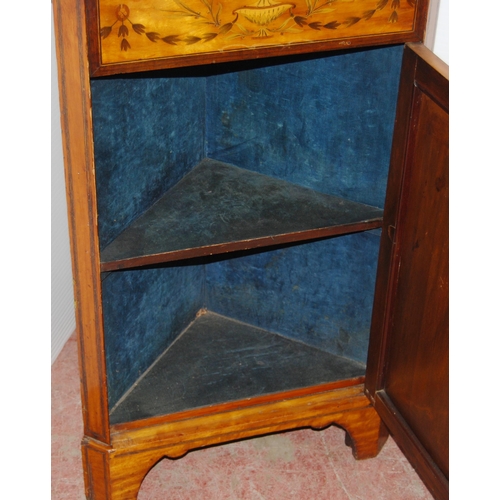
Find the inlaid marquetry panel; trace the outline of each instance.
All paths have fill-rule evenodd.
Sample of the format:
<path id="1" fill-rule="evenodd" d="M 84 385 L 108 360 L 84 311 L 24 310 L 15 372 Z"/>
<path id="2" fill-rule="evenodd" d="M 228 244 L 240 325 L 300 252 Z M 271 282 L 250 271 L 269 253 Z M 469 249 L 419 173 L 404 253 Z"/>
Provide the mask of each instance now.
<path id="1" fill-rule="evenodd" d="M 206 63 L 239 58 L 233 53 L 264 48 L 281 49 L 283 53 L 302 52 L 327 48 L 342 48 L 373 43 L 387 43 L 393 39 L 399 42 L 411 37 L 417 28 L 417 0 L 158 0 L 129 0 L 125 3 L 118 3 L 114 0 L 101 0 L 96 4 L 89 2 L 89 21 L 93 29 L 93 65 L 99 67 L 111 65 L 115 69 L 107 72 L 131 71 L 124 64 L 168 59 L 170 63 L 164 61 L 159 67 Z M 244 58 L 253 57 L 243 53 Z M 195 58 L 203 55 L 212 57 Z M 316 47 L 308 47 L 313 42 Z"/>

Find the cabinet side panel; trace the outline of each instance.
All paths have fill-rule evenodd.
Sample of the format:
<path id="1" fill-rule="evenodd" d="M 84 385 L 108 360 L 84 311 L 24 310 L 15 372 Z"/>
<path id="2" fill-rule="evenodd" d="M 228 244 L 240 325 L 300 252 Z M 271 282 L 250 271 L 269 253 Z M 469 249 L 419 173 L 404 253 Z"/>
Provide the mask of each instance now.
<path id="1" fill-rule="evenodd" d="M 329 352 L 365 363 L 366 359 L 379 241 L 377 232 L 355 234 L 307 244 L 297 245 L 266 252 L 258 252 L 238 258 L 229 258 L 207 266 L 208 309 L 283 335 Z"/>
<path id="2" fill-rule="evenodd" d="M 274 61 L 274 65 L 254 64 L 252 69 L 241 71 L 229 71 L 209 78 L 207 82 L 207 149 L 209 157 L 315 189 L 319 191 L 382 207 L 384 202 L 401 61 L 402 46 L 394 46 L 326 55 L 283 59 L 281 63 Z"/>
<path id="3" fill-rule="evenodd" d="M 110 243 L 130 222 L 153 204 L 162 194 L 176 183 L 203 157 L 204 145 L 204 78 L 168 78 L 153 75 L 146 77 L 111 78 L 92 81 L 93 120 L 95 143 L 95 155 L 99 216 L 99 228 L 101 248 Z"/>
<path id="4" fill-rule="evenodd" d="M 103 283 L 103 300 L 109 403 L 110 409 L 121 397 L 188 325 L 203 306 L 204 266 L 173 266 L 154 269 L 146 269 L 116 272 L 107 276 Z"/>
<path id="5" fill-rule="evenodd" d="M 86 57 L 85 17 L 82 3 L 75 0 L 54 0 L 53 4 L 58 65 L 62 135 L 68 208 L 68 216 L 75 296 L 76 324 L 78 334 L 84 430 L 85 435 L 109 443 L 109 426 L 107 406 L 106 381 L 101 310 L 101 296 L 98 247 L 97 220 L 91 122 L 90 91 L 88 68 Z"/>

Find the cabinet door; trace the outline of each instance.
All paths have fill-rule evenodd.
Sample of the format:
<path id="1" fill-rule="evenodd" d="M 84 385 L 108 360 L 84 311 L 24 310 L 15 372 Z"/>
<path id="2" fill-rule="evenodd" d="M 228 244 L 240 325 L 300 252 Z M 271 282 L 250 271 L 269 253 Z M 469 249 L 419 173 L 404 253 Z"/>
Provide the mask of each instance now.
<path id="1" fill-rule="evenodd" d="M 398 444 L 435 497 L 439 499 L 448 497 L 448 301 L 449 293 L 448 248 L 448 67 L 422 45 L 410 44 L 405 48 L 399 94 L 380 254 L 366 385 L 367 393 Z"/>

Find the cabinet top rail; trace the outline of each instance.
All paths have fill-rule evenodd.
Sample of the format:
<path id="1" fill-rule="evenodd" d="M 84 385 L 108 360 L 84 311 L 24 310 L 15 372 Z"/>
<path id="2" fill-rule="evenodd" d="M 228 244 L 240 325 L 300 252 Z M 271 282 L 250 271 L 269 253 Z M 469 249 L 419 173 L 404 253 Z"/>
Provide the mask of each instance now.
<path id="1" fill-rule="evenodd" d="M 425 28 L 428 0 L 185 0 L 129 0 L 125 3 L 119 3 L 115 0 L 87 0 L 86 7 L 91 75 L 96 76 L 250 59 L 395 43 L 422 41 Z"/>

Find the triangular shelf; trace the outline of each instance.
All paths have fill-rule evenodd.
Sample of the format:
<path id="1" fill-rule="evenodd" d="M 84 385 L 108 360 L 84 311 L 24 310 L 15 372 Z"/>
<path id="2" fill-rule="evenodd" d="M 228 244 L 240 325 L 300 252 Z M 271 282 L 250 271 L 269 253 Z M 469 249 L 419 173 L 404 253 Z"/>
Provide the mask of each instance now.
<path id="1" fill-rule="evenodd" d="M 365 375 L 365 364 L 335 355 L 247 324 L 210 312 L 198 316 L 111 411 L 110 420 L 113 424 L 170 414 L 233 401 L 242 400 L 340 381 L 361 383 L 359 379 Z"/>
<path id="2" fill-rule="evenodd" d="M 138 218 L 101 252 L 101 271 L 109 271 L 222 253 L 332 236 L 381 227 L 383 210 L 378 208 L 322 193 L 281 180 L 210 159 L 204 159 L 148 210 Z"/>

